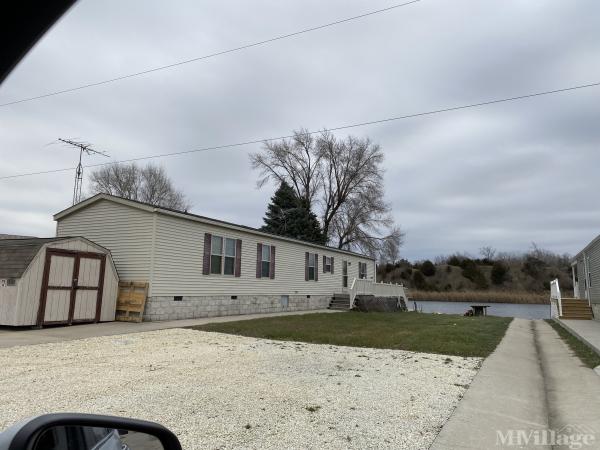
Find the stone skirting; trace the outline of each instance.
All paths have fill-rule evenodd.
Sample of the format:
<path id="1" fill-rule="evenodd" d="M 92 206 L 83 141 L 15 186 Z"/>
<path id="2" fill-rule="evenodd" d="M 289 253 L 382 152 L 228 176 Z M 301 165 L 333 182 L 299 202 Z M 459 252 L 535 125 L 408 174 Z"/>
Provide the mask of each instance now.
<path id="1" fill-rule="evenodd" d="M 240 295 L 235 298 L 231 296 L 185 296 L 181 297 L 165 296 L 148 297 L 146 304 L 143 319 L 145 321 L 170 320 L 250 314 L 256 314 L 324 309 L 328 308 L 331 297 L 320 295 L 316 296 L 296 295 L 283 296 L 277 295 L 258 295 L 244 296 Z M 174 298 L 181 298 L 181 300 L 174 300 Z"/>

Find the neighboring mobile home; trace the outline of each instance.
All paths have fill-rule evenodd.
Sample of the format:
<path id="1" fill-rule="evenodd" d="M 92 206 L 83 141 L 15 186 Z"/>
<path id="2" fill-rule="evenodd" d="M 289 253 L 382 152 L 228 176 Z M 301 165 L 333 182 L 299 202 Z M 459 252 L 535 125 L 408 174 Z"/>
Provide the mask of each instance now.
<path id="1" fill-rule="evenodd" d="M 61 237 L 59 238 L 24 238 L 0 240 L 0 325 L 19 326 L 67 324 L 82 322 L 114 321 L 118 284 L 118 276 L 108 250 L 80 237 Z"/>
<path id="2" fill-rule="evenodd" d="M 585 299 L 591 308 L 595 319 L 600 319 L 600 235 L 593 240 L 582 250 L 575 256 L 572 262 L 572 272 L 575 298 Z"/>
<path id="3" fill-rule="evenodd" d="M 184 212 L 176 211 L 105 194 L 99 194 L 54 215 L 58 236 L 81 235 L 109 249 L 122 281 L 145 281 L 149 283 L 148 298 L 144 315 L 144 320 L 158 320 L 327 308 L 334 293 L 344 293 L 354 278 L 375 279 L 375 260 L 368 256 L 262 232 L 256 229 Z"/>

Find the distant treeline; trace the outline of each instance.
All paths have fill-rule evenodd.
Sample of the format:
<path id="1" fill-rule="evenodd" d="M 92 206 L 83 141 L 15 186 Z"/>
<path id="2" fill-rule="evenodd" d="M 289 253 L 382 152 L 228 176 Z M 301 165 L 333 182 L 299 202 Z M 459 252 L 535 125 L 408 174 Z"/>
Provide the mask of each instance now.
<path id="1" fill-rule="evenodd" d="M 451 301 L 477 300 L 482 302 L 484 298 L 496 298 L 500 301 L 505 301 L 510 298 L 519 303 L 543 303 L 542 298 L 547 297 L 551 280 L 557 278 L 563 292 L 567 293 L 572 289 L 571 266 L 571 257 L 567 254 L 559 254 L 543 249 L 533 244 L 529 251 L 522 253 L 500 253 L 490 247 L 485 247 L 480 250 L 481 257 L 475 257 L 462 253 L 436 257 L 434 261 L 424 260 L 412 263 L 404 260 L 378 265 L 377 281 L 401 283 L 421 293 L 427 292 L 429 299 L 439 298 Z M 473 297 L 468 299 L 467 292 Z M 456 296 L 450 293 L 462 293 Z"/>

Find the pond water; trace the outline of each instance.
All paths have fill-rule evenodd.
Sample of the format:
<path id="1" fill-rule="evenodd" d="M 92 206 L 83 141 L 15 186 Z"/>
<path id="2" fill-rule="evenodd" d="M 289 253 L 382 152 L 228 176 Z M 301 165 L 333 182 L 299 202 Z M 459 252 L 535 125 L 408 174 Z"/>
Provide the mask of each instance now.
<path id="1" fill-rule="evenodd" d="M 418 310 L 427 313 L 462 314 L 471 309 L 471 305 L 489 305 L 487 312 L 488 315 L 529 319 L 550 319 L 550 305 L 530 304 L 498 303 L 468 302 L 419 301 L 416 301 Z M 413 311 L 415 307 L 413 301 L 409 301 L 407 305 L 409 311 Z"/>

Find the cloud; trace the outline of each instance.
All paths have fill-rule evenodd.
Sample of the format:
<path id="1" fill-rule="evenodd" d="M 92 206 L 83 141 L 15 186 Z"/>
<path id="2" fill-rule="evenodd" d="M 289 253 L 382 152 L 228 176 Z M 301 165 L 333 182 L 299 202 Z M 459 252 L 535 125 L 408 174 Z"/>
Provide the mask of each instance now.
<path id="1" fill-rule="evenodd" d="M 597 81 L 600 72 L 598 15 L 600 7 L 596 2 L 533 1 L 479 2 L 423 1 L 415 5 L 275 43 L 123 81 L 0 109 L 0 175 L 75 166 L 75 150 L 48 143 L 59 137 L 81 138 L 108 152 L 115 160 L 284 135 L 301 127 L 318 129 Z M 599 232 L 600 216 L 597 197 L 600 129 L 597 125 L 600 87 L 587 90 L 343 131 L 372 138 L 386 153 L 386 191 L 397 221 L 407 232 L 404 255 L 414 260 L 455 251 L 475 252 L 484 244 L 506 251 L 525 250 L 532 241 L 556 251 L 575 253 Z M 85 0 L 78 3 L 31 52 L 0 89 L 0 103 L 175 62 L 362 13 L 367 9 L 389 6 L 388 2 L 333 1 L 273 2 L 230 2 L 94 1 Z M 193 203 L 193 212 L 255 226 L 260 224 L 273 187 L 257 190 L 247 154 L 261 148 L 260 144 L 158 160 Z M 70 205 L 73 172 L 63 173 L 0 181 L 0 233 L 53 235 L 52 214 Z M 86 164 L 104 162 L 101 157 L 85 157 Z"/>

